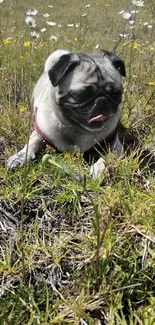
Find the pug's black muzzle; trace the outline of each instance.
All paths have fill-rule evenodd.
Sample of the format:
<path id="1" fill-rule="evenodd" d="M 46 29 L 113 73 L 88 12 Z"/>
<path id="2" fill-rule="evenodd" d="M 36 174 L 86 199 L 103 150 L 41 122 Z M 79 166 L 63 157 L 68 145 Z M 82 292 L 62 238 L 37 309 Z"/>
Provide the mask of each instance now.
<path id="1" fill-rule="evenodd" d="M 119 104 L 115 102 L 116 103 L 113 103 L 106 98 L 107 97 L 101 96 L 103 97 L 98 97 L 94 102 L 94 104 L 90 110 L 89 112 L 89 116 L 90 118 L 97 115 L 103 114 L 103 115 L 108 117 L 109 116 L 116 114 L 117 110 Z"/>

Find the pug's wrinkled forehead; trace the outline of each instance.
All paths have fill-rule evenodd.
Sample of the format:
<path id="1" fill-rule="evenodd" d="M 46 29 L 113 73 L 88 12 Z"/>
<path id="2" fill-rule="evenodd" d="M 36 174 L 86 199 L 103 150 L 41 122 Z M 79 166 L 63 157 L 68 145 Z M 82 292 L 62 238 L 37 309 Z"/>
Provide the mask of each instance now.
<path id="1" fill-rule="evenodd" d="M 63 88 L 68 89 L 78 89 L 83 87 L 84 85 L 91 84 L 98 87 L 105 82 L 111 82 L 116 83 L 121 85 L 121 76 L 125 76 L 125 66 L 123 61 L 117 56 L 111 52 L 106 51 L 102 51 L 96 54 L 76 54 L 61 50 L 58 50 L 53 53 L 48 59 L 45 64 L 45 72 L 48 71 L 49 77 L 54 88 L 55 87 L 60 86 L 63 92 Z"/>

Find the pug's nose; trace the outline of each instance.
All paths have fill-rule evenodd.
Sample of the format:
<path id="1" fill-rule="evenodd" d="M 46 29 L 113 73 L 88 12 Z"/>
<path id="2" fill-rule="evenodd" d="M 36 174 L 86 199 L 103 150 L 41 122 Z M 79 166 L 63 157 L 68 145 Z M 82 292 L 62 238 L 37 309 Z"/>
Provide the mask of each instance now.
<path id="1" fill-rule="evenodd" d="M 96 107 L 100 108 L 104 105 L 102 104 L 105 104 L 106 100 L 107 101 L 105 97 L 100 97 L 96 99 L 95 102 L 95 106 L 98 106 Z"/>

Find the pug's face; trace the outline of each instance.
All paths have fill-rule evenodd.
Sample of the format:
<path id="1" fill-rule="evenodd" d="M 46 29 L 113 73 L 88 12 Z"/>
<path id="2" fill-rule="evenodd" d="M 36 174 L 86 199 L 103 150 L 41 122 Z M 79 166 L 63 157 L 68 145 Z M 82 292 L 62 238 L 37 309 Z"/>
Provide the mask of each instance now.
<path id="1" fill-rule="evenodd" d="M 97 54 L 76 54 L 70 53 L 62 54 L 49 70 L 49 77 L 54 88 L 55 99 L 57 106 L 65 120 L 66 120 L 72 124 L 80 125 L 79 126 L 90 131 L 102 129 L 117 113 L 121 104 L 123 90 L 121 77 L 125 75 L 125 66 L 123 61 L 119 57 L 108 51 L 102 51 Z"/>

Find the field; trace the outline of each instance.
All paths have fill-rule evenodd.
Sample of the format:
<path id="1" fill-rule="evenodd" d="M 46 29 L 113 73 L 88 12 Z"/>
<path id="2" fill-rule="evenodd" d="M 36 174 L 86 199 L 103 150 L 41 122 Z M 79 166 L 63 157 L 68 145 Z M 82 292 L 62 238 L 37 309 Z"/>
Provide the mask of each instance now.
<path id="1" fill-rule="evenodd" d="M 46 325 L 50 324 L 65 325 L 73 324 L 78 325 L 155 325 L 155 161 L 154 157 L 155 137 L 155 7 L 154 0 L 136 1 L 132 5 L 129 0 L 92 0 L 88 1 L 62 0 L 37 0 L 0 0 L 0 7 L 0 139 L 0 325 Z M 68 153 L 58 154 L 49 146 L 46 151 L 50 154 L 56 164 L 42 164 L 42 155 L 33 163 L 12 173 L 5 168 L 5 162 L 8 157 L 23 147 L 27 140 L 29 132 L 33 127 L 33 118 L 31 108 L 31 96 L 34 85 L 43 70 L 45 59 L 54 49 L 66 49 L 73 52 L 97 52 L 101 49 L 114 51 L 125 61 L 127 76 L 123 80 L 124 89 L 123 104 L 123 113 L 119 133 L 125 148 L 125 156 L 118 160 L 111 151 L 105 156 L 106 168 L 99 180 L 93 181 L 88 174 L 88 167 L 79 154 L 73 156 Z"/>

